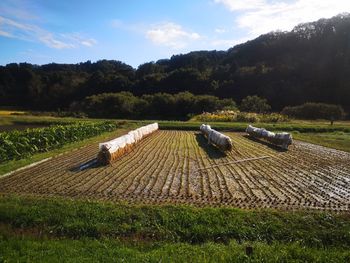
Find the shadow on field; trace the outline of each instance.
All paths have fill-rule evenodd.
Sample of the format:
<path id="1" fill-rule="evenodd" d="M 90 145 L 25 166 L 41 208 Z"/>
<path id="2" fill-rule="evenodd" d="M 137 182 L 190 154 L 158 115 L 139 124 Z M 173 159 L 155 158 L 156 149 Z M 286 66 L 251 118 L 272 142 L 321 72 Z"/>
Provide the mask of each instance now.
<path id="1" fill-rule="evenodd" d="M 217 159 L 226 157 L 226 154 L 214 146 L 210 144 L 208 144 L 208 140 L 200 133 L 196 133 L 195 135 L 199 146 L 204 150 L 211 159 Z"/>
<path id="2" fill-rule="evenodd" d="M 286 152 L 287 150 L 268 142 L 263 140 L 252 137 L 248 135 L 244 135 L 242 136 L 250 140 L 258 143 L 267 146 L 272 149 L 279 152 Z"/>
<path id="3" fill-rule="evenodd" d="M 97 159 L 95 158 L 93 159 L 92 159 L 82 164 L 80 164 L 76 166 L 70 168 L 69 171 L 74 172 L 78 172 L 88 169 L 96 168 L 101 166 L 97 161 Z"/>

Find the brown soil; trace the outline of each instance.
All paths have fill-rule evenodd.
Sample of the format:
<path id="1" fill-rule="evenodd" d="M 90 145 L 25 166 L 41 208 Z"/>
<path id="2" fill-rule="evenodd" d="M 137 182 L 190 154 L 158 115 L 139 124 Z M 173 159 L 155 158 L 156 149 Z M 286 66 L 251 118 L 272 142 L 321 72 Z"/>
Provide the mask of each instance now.
<path id="1" fill-rule="evenodd" d="M 87 146 L 79 150 L 58 156 L 37 166 L 20 171 L 0 179 L 0 193 L 13 193 L 43 196 L 59 196 L 116 201 L 125 201 L 133 203 L 159 204 L 163 203 L 226 206 L 246 208 L 262 208 L 269 207 L 281 209 L 313 209 L 343 211 L 350 211 L 350 154 L 332 149 L 297 141 L 286 152 L 262 142 L 252 140 L 240 133 L 225 133 L 232 138 L 234 149 L 226 155 L 207 143 L 206 139 L 199 133 L 187 131 L 159 131 L 140 142 L 128 153 L 108 166 L 92 167 L 81 171 L 78 169 L 80 165 L 95 158 L 98 150 L 97 144 Z M 204 170 L 198 170 L 206 167 L 242 159 L 258 157 L 269 156 L 269 158 L 220 166 Z"/>

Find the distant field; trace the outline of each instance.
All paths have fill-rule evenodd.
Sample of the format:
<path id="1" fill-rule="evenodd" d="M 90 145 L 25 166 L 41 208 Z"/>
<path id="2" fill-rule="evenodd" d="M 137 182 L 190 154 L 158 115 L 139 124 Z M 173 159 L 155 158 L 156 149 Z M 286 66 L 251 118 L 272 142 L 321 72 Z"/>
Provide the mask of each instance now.
<path id="1" fill-rule="evenodd" d="M 231 131 L 245 131 L 246 127 L 250 124 L 257 127 L 263 127 L 269 130 L 276 131 L 286 131 L 290 132 L 294 131 L 303 132 L 311 132 L 315 133 L 324 132 L 333 132 L 337 131 L 350 132 L 350 122 L 346 121 L 342 122 L 336 122 L 333 126 L 324 121 L 302 121 L 295 121 L 275 123 L 259 123 L 237 122 L 208 122 L 211 126 L 218 130 Z M 197 130 L 202 122 L 193 122 L 171 121 L 159 121 L 160 126 L 162 129 L 166 129 Z M 147 121 L 138 121 L 141 123 L 147 123 Z"/>
<path id="2" fill-rule="evenodd" d="M 22 115 L 26 113 L 25 111 L 9 110 L 0 110 L 0 116 L 3 115 L 3 116 L 16 115 Z"/>
<path id="3" fill-rule="evenodd" d="M 0 132 L 10 131 L 17 130 L 33 129 L 38 128 L 48 127 L 50 125 L 40 124 L 12 124 L 8 125 L 0 125 Z"/>
<path id="4" fill-rule="evenodd" d="M 350 132 L 350 121 L 336 121 L 334 125 L 330 125 L 329 121 L 319 120 L 312 121 L 308 120 L 292 120 L 287 122 L 267 123 L 230 122 L 209 122 L 214 128 L 221 130 L 244 131 L 249 123 L 258 127 L 264 127 L 271 130 L 300 131 L 298 132 L 328 132 L 339 131 Z M 30 125 L 39 124 L 48 124 L 67 123 L 79 121 L 95 121 L 116 120 L 114 119 L 102 119 L 80 118 L 62 117 L 42 116 L 20 115 L 0 115 L 0 125 L 21 124 L 32 124 Z M 170 120 L 172 121 L 162 120 L 125 120 L 121 119 L 116 121 L 132 123 L 141 125 L 158 121 L 162 129 L 172 129 L 193 130 L 197 130 L 199 126 L 202 122 L 198 121 L 178 121 Z"/>
<path id="5" fill-rule="evenodd" d="M 0 114 L 0 132 L 16 130 L 21 130 L 46 127 L 53 125 L 71 123 L 77 121 L 77 120 L 70 118 L 60 118 L 46 117 L 42 117 L 22 115 L 17 115 L 3 114 L 5 115 Z"/>
<path id="6" fill-rule="evenodd" d="M 77 121 L 82 119 L 81 119 L 73 118 L 63 118 L 47 116 L 41 116 L 21 115 L 0 115 L 0 125 L 22 124 L 28 124 L 26 125 L 33 124 L 51 124 L 68 123 Z M 91 119 L 83 119 L 83 120 L 87 121 Z"/>
<path id="7" fill-rule="evenodd" d="M 257 208 L 271 207 L 285 209 L 295 209 L 306 208 L 338 210 L 350 210 L 350 190 L 347 186 L 350 181 L 350 154 L 306 143 L 296 141 L 287 153 L 263 143 L 252 140 L 240 133 L 227 133 L 233 140 L 235 149 L 226 156 L 208 144 L 201 134 L 190 131 L 159 131 L 144 140 L 131 152 L 109 166 L 90 168 L 82 171 L 78 170 L 79 166 L 95 158 L 97 154 L 97 143 L 84 148 L 52 159 L 35 167 L 24 170 L 0 179 L 0 192 L 99 199 L 104 200 L 150 203 L 183 203 L 199 205 L 222 205 L 246 208 Z M 261 157 L 266 155 L 270 158 L 241 163 L 220 166 L 203 170 L 203 168 L 247 158 Z"/>
<path id="8" fill-rule="evenodd" d="M 62 125 L 71 124 L 77 122 L 87 122 L 94 121 L 94 122 L 98 121 L 102 122 L 106 120 L 100 119 L 102 120 L 96 119 L 88 119 L 65 117 L 38 116 L 24 115 L 0 115 L 0 132 L 6 131 L 19 130 L 23 130 L 28 128 L 32 129 L 33 128 L 38 128 L 47 127 L 53 125 Z"/>

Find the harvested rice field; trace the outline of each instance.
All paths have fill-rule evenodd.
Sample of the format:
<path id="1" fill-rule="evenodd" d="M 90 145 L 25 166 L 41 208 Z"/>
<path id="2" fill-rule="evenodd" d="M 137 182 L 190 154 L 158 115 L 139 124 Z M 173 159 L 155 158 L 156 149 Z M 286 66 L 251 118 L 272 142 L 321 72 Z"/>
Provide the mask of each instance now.
<path id="1" fill-rule="evenodd" d="M 161 203 L 191 204 L 199 206 L 229 206 L 245 208 L 311 209 L 343 211 L 350 210 L 350 153 L 340 151 L 299 141 L 295 141 L 288 151 L 283 151 L 264 142 L 253 140 L 242 133 L 224 133 L 233 139 L 234 149 L 226 155 L 207 143 L 206 139 L 198 132 L 190 131 L 157 131 L 137 144 L 132 151 L 126 154 L 109 166 L 96 166 L 93 160 L 97 156 L 98 148 L 97 144 L 89 145 L 80 149 L 61 155 L 34 166 L 0 178 L 0 194 L 13 193 L 41 196 L 54 196 L 115 201 L 124 201 L 132 203 L 163 204 Z M 261 158 L 242 162 L 234 162 L 241 159 Z"/>

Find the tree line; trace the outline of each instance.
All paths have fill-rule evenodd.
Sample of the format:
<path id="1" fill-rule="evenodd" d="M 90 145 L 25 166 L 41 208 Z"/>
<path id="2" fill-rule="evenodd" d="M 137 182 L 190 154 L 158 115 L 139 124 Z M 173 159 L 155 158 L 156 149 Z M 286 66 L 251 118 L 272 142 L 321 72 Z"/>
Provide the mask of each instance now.
<path id="1" fill-rule="evenodd" d="M 186 54 L 175 55 L 170 58 L 142 64 L 136 69 L 120 61 L 102 60 L 93 63 L 89 61 L 77 64 L 49 64 L 40 66 L 24 63 L 0 66 L 0 104 L 36 110 L 63 110 L 83 102 L 96 95 L 107 93 L 131 92 L 134 97 L 141 98 L 150 95 L 169 94 L 173 95 L 188 91 L 195 96 L 203 95 L 214 96 L 220 99 L 233 99 L 240 104 L 246 96 L 256 95 L 266 99 L 272 111 L 280 111 L 286 106 L 294 106 L 309 102 L 315 102 L 341 105 L 346 111 L 350 111 L 350 48 L 349 44 L 350 32 L 350 15 L 343 14 L 332 18 L 299 25 L 289 32 L 272 32 L 224 51 L 199 51 Z"/>
<path id="2" fill-rule="evenodd" d="M 164 93 L 148 94 L 140 96 L 135 96 L 129 92 L 120 92 L 118 93 L 104 93 L 87 97 L 83 101 L 72 104 L 70 110 L 76 112 L 82 112 L 87 113 L 89 117 L 117 118 L 148 119 L 185 119 L 189 118 L 191 114 L 198 114 L 207 111 L 212 112 L 218 110 L 237 110 L 236 103 L 231 99 L 220 99 L 214 96 L 208 95 L 198 95 L 196 96 L 189 92 L 182 92 L 175 94 Z"/>
<path id="3" fill-rule="evenodd" d="M 343 108 L 339 105 L 335 105 L 322 103 L 305 103 L 305 104 L 294 106 L 288 106 L 283 109 L 281 113 L 287 116 L 298 119 L 323 119 L 330 120 L 332 125 L 335 120 L 343 119 L 346 115 Z"/>
<path id="4" fill-rule="evenodd" d="M 262 116 L 274 116 L 264 113 L 269 113 L 271 108 L 266 99 L 255 96 L 246 96 L 238 106 L 232 99 L 223 99 L 210 95 L 195 95 L 189 92 L 182 92 L 175 94 L 164 93 L 148 94 L 140 96 L 135 96 L 129 92 L 120 92 L 118 93 L 105 93 L 89 96 L 79 102 L 72 103 L 70 107 L 70 111 L 76 113 L 81 113 L 81 116 L 87 115 L 94 118 L 119 118 L 142 119 L 177 119 L 186 120 L 195 115 L 201 114 L 205 112 L 213 112 L 224 111 L 223 114 L 234 111 L 238 111 L 256 113 L 262 113 Z M 301 119 L 323 119 L 330 120 L 332 124 L 337 120 L 343 119 L 346 115 L 343 109 L 340 105 L 336 105 L 321 103 L 306 103 L 298 106 L 287 106 L 281 112 L 282 115 L 276 115 L 277 116 Z"/>

